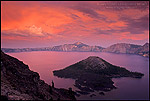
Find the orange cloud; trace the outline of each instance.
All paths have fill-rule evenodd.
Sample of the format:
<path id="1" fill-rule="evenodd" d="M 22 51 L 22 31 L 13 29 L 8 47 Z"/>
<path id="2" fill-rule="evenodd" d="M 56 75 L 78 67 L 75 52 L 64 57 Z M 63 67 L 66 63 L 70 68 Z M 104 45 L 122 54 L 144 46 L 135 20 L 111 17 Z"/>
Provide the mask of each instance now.
<path id="1" fill-rule="evenodd" d="M 141 34 L 133 35 L 135 34 L 130 34 L 130 32 L 123 32 L 125 33 L 121 33 L 119 39 L 121 40 L 125 39 L 138 40 L 143 40 L 147 39 L 148 35 L 147 37 L 147 34 Z"/>
<path id="2" fill-rule="evenodd" d="M 65 15 L 65 13 L 56 8 L 50 8 L 44 7 L 40 8 L 37 6 L 33 6 L 35 5 L 28 7 L 28 8 L 24 6 L 22 7 L 17 3 L 12 4 L 8 2 L 4 2 L 3 4 L 2 2 L 2 30 L 11 29 L 17 28 L 20 29 L 24 28 L 26 26 L 30 26 L 35 25 L 39 27 L 43 27 L 44 30 L 48 31 L 48 29 L 52 29 L 51 27 L 59 26 L 63 24 L 65 24 L 71 22 L 71 18 Z M 47 25 L 47 29 L 46 27 Z"/>
<path id="3" fill-rule="evenodd" d="M 144 40 L 148 38 L 147 32 L 148 22 L 147 15 L 149 14 L 148 10 L 132 9 L 114 10 L 116 9 L 106 9 L 104 6 L 103 8 L 101 3 L 106 3 L 104 2 L 56 2 L 28 2 L 2 1 L 1 4 L 2 7 L 1 12 L 1 32 L 3 40 L 26 40 L 30 41 L 33 40 L 37 41 L 41 40 L 47 42 L 46 40 L 53 40 L 53 42 L 61 40 L 61 41 L 70 40 L 81 40 L 90 39 L 94 41 L 97 40 L 122 40 L 126 39 L 137 40 Z"/>

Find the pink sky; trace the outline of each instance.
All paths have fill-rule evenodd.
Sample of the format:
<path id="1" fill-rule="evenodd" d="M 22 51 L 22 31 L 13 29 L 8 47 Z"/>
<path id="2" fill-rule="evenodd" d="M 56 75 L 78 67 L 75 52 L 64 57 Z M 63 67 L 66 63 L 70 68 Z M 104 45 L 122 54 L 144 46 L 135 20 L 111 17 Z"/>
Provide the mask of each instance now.
<path id="1" fill-rule="evenodd" d="M 98 45 L 104 47 L 106 47 L 113 44 L 122 42 L 126 43 L 130 43 L 143 45 L 145 43 L 149 41 L 149 1 L 134 1 L 130 2 L 124 1 L 83 1 L 52 1 L 38 1 L 34 2 L 28 1 L 1 1 L 1 47 L 9 47 L 13 48 L 20 47 L 20 48 L 25 47 L 44 47 L 57 45 L 69 43 L 74 43 L 78 41 L 91 45 Z"/>

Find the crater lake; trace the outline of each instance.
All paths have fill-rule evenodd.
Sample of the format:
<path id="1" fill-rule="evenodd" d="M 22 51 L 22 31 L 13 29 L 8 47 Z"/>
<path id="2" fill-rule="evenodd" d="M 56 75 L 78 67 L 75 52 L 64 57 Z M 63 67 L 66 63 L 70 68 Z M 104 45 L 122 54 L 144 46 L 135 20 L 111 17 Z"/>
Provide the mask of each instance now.
<path id="1" fill-rule="evenodd" d="M 17 58 L 18 59 L 22 61 L 29 66 L 30 70 L 37 72 L 40 74 L 40 78 L 46 82 L 47 83 L 51 85 L 52 80 L 54 81 L 55 87 L 60 88 L 67 88 L 67 90 L 70 86 L 74 91 L 79 89 L 77 89 L 74 85 L 75 81 L 76 80 L 70 79 L 59 78 L 53 75 L 53 71 L 56 70 L 62 69 L 68 66 L 87 58 L 87 57 L 92 56 L 97 56 L 105 60 L 114 65 L 123 67 L 131 71 L 135 72 L 140 72 L 144 74 L 144 76 L 140 79 L 127 77 L 117 78 L 113 78 L 114 84 L 117 88 L 118 89 L 114 89 L 111 91 L 105 92 L 105 95 L 101 95 L 97 92 L 96 91 L 91 93 L 87 95 L 80 95 L 79 97 L 75 97 L 79 100 L 100 100 L 104 99 L 111 100 L 118 100 L 116 99 L 123 100 L 127 100 L 131 99 L 136 100 L 148 100 L 149 98 L 149 58 L 143 57 L 138 55 L 124 54 L 119 54 L 100 52 L 65 52 L 45 51 L 33 51 L 35 52 L 31 52 L 11 53 L 7 53 L 7 54 Z M 95 94 L 97 96 L 90 97 L 91 94 Z"/>

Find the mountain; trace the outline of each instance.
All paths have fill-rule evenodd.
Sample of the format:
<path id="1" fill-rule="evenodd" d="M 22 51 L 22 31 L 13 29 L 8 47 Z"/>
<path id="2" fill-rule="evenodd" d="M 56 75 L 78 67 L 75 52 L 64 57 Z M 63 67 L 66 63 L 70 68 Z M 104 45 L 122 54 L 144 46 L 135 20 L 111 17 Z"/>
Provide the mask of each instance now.
<path id="1" fill-rule="evenodd" d="M 68 90 L 64 89 L 53 88 L 53 87 L 47 84 L 42 80 L 40 80 L 40 77 L 38 73 L 34 72 L 29 69 L 28 65 L 26 65 L 21 61 L 4 53 L 1 50 L 1 99 L 16 100 L 53 100 L 61 99 L 64 100 L 75 100 L 74 94 Z"/>
<path id="2" fill-rule="evenodd" d="M 76 42 L 73 44 L 79 47 L 85 46 L 89 46 L 81 42 Z"/>
<path id="3" fill-rule="evenodd" d="M 100 51 L 98 52 L 102 51 L 103 48 L 99 46 L 91 46 L 84 44 L 80 42 L 77 42 L 73 44 L 66 44 L 52 47 L 52 49 L 50 50 L 55 51 L 72 51 L 85 52 L 90 52 L 95 51 L 93 52 L 98 51 Z"/>
<path id="4" fill-rule="evenodd" d="M 139 47 L 135 53 L 146 57 L 149 57 L 149 43 L 145 43 L 143 46 Z"/>
<path id="5" fill-rule="evenodd" d="M 53 71 L 54 75 L 63 78 L 71 78 L 76 80 L 75 82 L 75 86 L 79 88 L 82 92 L 91 92 L 95 90 L 101 90 L 105 91 L 110 90 L 115 88 L 116 87 L 112 84 L 114 83 L 111 79 L 111 78 L 122 77 L 126 77 L 141 78 L 144 74 L 136 72 L 131 72 L 128 70 L 122 67 L 116 66 L 109 63 L 101 58 L 100 58 L 96 56 L 91 56 L 86 59 L 78 62 L 63 69 L 59 70 L 57 70 Z"/>
<path id="6" fill-rule="evenodd" d="M 130 54 L 134 54 L 141 55 L 147 57 L 149 57 L 149 43 L 145 43 L 143 46 L 139 45 L 130 44 L 124 43 L 119 43 L 112 45 L 108 47 L 107 48 L 102 50 L 104 52 L 120 53 Z"/>
<path id="7" fill-rule="evenodd" d="M 149 51 L 149 43 L 145 43 L 142 47 L 143 48 L 139 51 L 144 52 L 145 52 Z"/>
<path id="8" fill-rule="evenodd" d="M 34 48 L 2 48 L 2 51 L 7 52 L 23 52 L 38 51 L 57 51 L 72 52 L 107 52 L 118 53 L 131 54 L 135 54 L 147 57 L 149 57 L 149 43 L 145 43 L 143 46 L 139 45 L 131 44 L 124 43 L 120 43 L 114 44 L 106 48 L 104 48 L 100 46 L 90 46 L 85 44 L 81 42 L 77 42 L 72 44 L 67 44 L 56 46 L 50 47 Z"/>
<path id="9" fill-rule="evenodd" d="M 112 45 L 102 51 L 107 52 L 120 53 L 127 53 L 130 54 L 128 53 L 132 54 L 136 52 L 134 51 L 138 50 L 136 49 L 142 46 L 138 45 L 130 44 L 124 43 L 119 43 Z"/>
<path id="10" fill-rule="evenodd" d="M 38 51 L 51 51 L 51 47 L 44 47 L 40 48 L 2 48 L 2 51 L 8 53 L 12 53 L 21 52 L 25 52 Z"/>
<path id="11" fill-rule="evenodd" d="M 38 51 L 65 51 L 70 52 L 71 51 L 86 52 L 101 52 L 103 48 L 99 46 L 91 46 L 84 44 L 80 42 L 75 42 L 77 43 L 70 44 L 66 44 L 57 46 L 49 47 L 35 48 L 2 48 L 2 51 L 7 52 L 23 52 Z"/>

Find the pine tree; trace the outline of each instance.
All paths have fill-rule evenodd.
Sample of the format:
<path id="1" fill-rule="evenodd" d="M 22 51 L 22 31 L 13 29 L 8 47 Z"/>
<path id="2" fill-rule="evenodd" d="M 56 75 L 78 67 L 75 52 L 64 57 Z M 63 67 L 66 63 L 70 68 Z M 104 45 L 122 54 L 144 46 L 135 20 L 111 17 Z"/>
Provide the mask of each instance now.
<path id="1" fill-rule="evenodd" d="M 54 88 L 54 83 L 52 79 L 52 88 Z"/>

